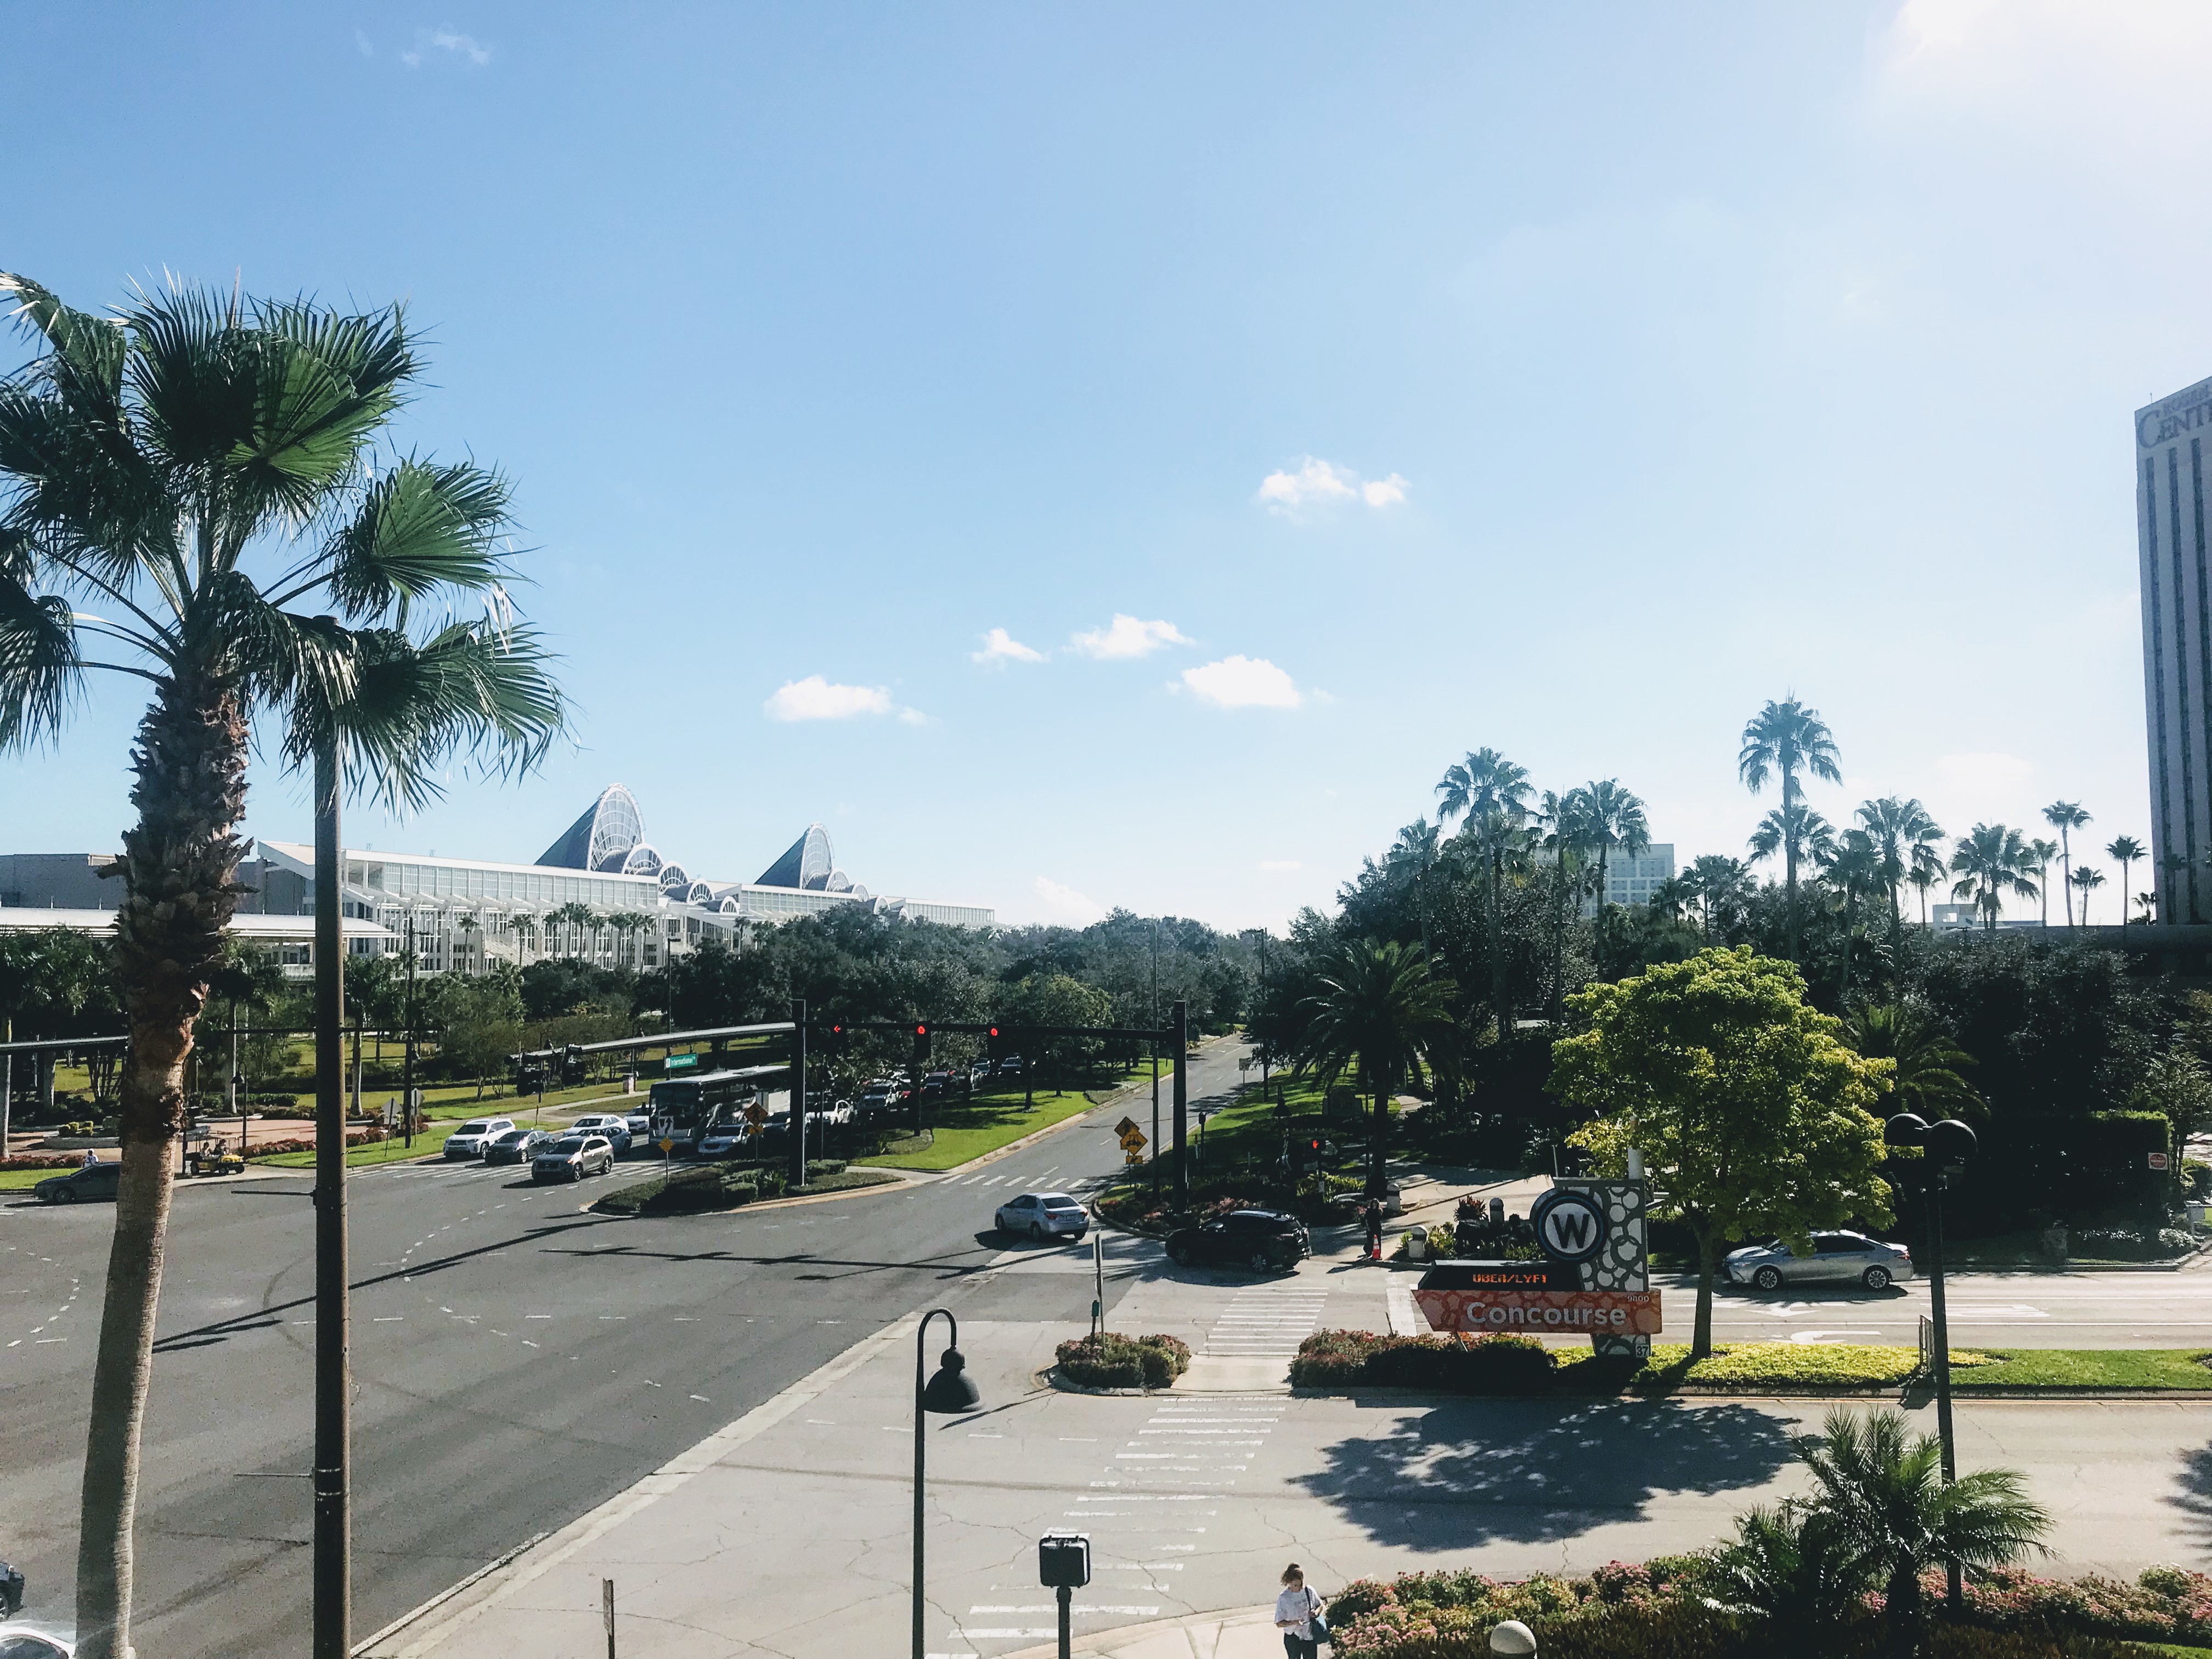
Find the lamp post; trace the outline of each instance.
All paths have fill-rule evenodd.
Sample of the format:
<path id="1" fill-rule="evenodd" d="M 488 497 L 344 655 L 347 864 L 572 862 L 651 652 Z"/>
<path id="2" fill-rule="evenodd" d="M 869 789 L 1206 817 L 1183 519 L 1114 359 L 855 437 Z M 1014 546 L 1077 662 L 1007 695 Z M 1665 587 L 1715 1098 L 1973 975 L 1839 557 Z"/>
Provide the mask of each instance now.
<path id="1" fill-rule="evenodd" d="M 314 752 L 315 1037 L 317 1096 L 315 1209 L 315 1330 L 312 1659 L 348 1659 L 351 1644 L 350 1402 L 348 1234 L 345 1200 L 345 1116 L 343 1033 L 344 1023 L 339 738 L 333 729 L 319 732 Z"/>
<path id="2" fill-rule="evenodd" d="M 1944 1276 L 1942 1193 L 1952 1168 L 1964 1164 L 1977 1148 L 1975 1132 L 1963 1121 L 1950 1118 L 1931 1125 L 1913 1113 L 1893 1115 L 1885 1124 L 1884 1139 L 1890 1146 L 1923 1149 L 1922 1183 L 1928 1230 L 1933 1356 L 1942 1479 L 1948 1486 L 1957 1479 L 1953 1421 Z M 1948 1564 L 1948 1600 L 1954 1613 L 1964 1608 L 1961 1565 L 1954 1559 Z"/>
<path id="3" fill-rule="evenodd" d="M 965 1372 L 964 1358 L 958 1350 L 957 1318 L 949 1310 L 939 1308 L 925 1313 L 916 1332 L 916 1345 L 911 1612 L 911 1659 L 925 1659 L 924 1593 L 925 1573 L 924 1521 L 927 1413 L 956 1415 L 974 1409 L 980 1404 L 980 1391 Z M 925 1338 L 930 1322 L 941 1314 L 951 1327 L 951 1342 L 941 1356 L 939 1370 L 925 1382 Z"/>

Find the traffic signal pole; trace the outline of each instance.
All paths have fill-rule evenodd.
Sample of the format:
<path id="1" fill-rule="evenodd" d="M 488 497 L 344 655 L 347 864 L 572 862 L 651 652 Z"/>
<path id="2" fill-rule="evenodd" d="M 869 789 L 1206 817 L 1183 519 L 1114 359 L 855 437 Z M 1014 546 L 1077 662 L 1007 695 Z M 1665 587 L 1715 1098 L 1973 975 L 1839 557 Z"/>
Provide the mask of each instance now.
<path id="1" fill-rule="evenodd" d="M 345 1183 L 344 1018 L 338 738 L 327 729 L 318 736 L 314 757 L 315 813 L 315 1037 L 317 1098 L 315 1217 L 314 1440 L 313 1462 L 313 1579 L 311 1652 L 313 1659 L 349 1659 L 351 1621 L 350 1412 L 349 1273 Z"/>
<path id="2" fill-rule="evenodd" d="M 1188 1210 L 1189 1204 L 1189 1181 L 1187 1164 L 1188 1138 L 1187 1054 L 1188 1042 L 1188 1002 L 1179 1000 L 1172 1006 L 1171 1030 L 1173 1079 L 1172 1090 L 1176 1203 L 1178 1210 Z"/>

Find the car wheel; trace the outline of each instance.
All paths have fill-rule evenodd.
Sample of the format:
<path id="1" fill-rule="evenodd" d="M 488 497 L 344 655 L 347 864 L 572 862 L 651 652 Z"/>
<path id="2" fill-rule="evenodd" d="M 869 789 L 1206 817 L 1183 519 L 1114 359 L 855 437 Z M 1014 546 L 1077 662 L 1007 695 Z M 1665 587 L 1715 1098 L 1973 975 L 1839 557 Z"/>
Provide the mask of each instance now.
<path id="1" fill-rule="evenodd" d="M 1251 1270 L 1256 1273 L 1266 1273 L 1273 1269 L 1274 1264 L 1272 1257 L 1266 1251 L 1255 1251 L 1251 1257 L 1249 1264 Z"/>
<path id="2" fill-rule="evenodd" d="M 1892 1281 L 1892 1275 L 1887 1268 L 1878 1266 L 1868 1267 L 1862 1276 L 1862 1281 L 1865 1287 L 1871 1291 L 1881 1291 L 1887 1288 Z"/>
<path id="3" fill-rule="evenodd" d="M 1779 1289 L 1783 1283 L 1783 1277 L 1779 1269 L 1772 1265 L 1759 1267 L 1753 1275 L 1753 1282 L 1756 1288 L 1763 1291 L 1772 1291 Z"/>
<path id="4" fill-rule="evenodd" d="M 1046 1242 L 1046 1234 L 1042 1222 L 1032 1222 L 1030 1225 L 1030 1236 L 1033 1242 L 1040 1243 Z"/>

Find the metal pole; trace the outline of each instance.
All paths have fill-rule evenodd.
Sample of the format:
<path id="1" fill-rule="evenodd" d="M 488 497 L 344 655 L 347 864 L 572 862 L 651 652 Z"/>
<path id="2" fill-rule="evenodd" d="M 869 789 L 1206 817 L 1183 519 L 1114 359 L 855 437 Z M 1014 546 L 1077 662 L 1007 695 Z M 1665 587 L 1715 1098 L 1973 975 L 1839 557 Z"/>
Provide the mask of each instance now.
<path id="1" fill-rule="evenodd" d="M 8 1157 L 12 1100 L 13 1053 L 9 1052 L 0 1057 L 0 1159 Z M 12 1018 L 11 1014 L 0 1025 L 0 1042 L 13 1043 Z"/>
<path id="2" fill-rule="evenodd" d="M 616 1659 L 615 1591 L 614 1580 L 603 1578 L 603 1617 L 607 1651 L 607 1659 Z"/>
<path id="3" fill-rule="evenodd" d="M 792 1042 L 792 1082 L 789 1118 L 792 1141 L 788 1150 L 788 1187 L 792 1191 L 802 1190 L 805 1185 L 806 1085 L 805 1001 L 793 997 L 790 1005 L 793 1029 Z"/>
<path id="4" fill-rule="evenodd" d="M 414 1080 L 416 1054 L 416 926 L 414 913 L 410 912 L 408 918 L 408 974 L 406 993 L 406 1023 L 403 1062 L 403 1091 L 402 1099 L 405 1145 L 411 1150 L 414 1130 Z"/>
<path id="5" fill-rule="evenodd" d="M 1175 1159 L 1176 1204 L 1179 1210 L 1188 1210 L 1189 1204 L 1189 1183 L 1186 1157 L 1188 1147 L 1187 1083 L 1188 1002 L 1180 999 L 1173 1004 L 1171 1018 L 1173 1121 Z"/>
<path id="6" fill-rule="evenodd" d="M 1064 1584 L 1057 1587 L 1058 1659 L 1072 1659 L 1071 1617 L 1072 1588 Z"/>
<path id="7" fill-rule="evenodd" d="M 1948 1172 L 1939 1169 L 1931 1172 L 1927 1194 L 1932 1261 L 1930 1293 L 1938 1426 L 1943 1480 L 1947 1486 L 1956 1480 L 1944 1274 L 1942 1193 Z M 1948 1601 L 1954 1612 L 1963 1610 L 1963 1587 L 1960 1565 L 1954 1559 L 1948 1565 Z"/>
<path id="8" fill-rule="evenodd" d="M 924 1517 L 926 1415 L 923 1403 L 926 1334 L 930 1321 L 942 1314 L 952 1328 L 949 1346 L 957 1347 L 957 1319 L 949 1310 L 933 1309 L 926 1313 L 918 1327 L 914 1395 L 914 1425 L 915 1452 L 912 1527 L 911 1659 L 925 1659 L 924 1610 Z"/>
<path id="9" fill-rule="evenodd" d="M 314 1413 L 313 1659 L 349 1659 L 350 1641 L 349 1379 L 343 1074 L 343 964 L 341 921 L 340 784 L 337 733 L 325 732 L 315 754 L 315 905 L 317 1101 L 315 1409 Z"/>

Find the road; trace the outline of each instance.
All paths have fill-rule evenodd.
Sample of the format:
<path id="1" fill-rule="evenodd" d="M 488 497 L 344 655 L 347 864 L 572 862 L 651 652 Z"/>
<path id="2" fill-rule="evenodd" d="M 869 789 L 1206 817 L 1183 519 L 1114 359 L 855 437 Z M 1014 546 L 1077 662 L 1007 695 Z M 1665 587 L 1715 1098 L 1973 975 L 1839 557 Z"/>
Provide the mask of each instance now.
<path id="1" fill-rule="evenodd" d="M 631 1220 L 583 1213 L 595 1188 L 534 1188 L 516 1170 L 430 1164 L 361 1170 L 351 1180 L 357 1633 L 369 1632 L 535 1534 L 556 1528 L 902 1314 L 932 1304 L 1015 1322 L 1069 1316 L 1066 1279 L 988 1277 L 994 1192 L 1025 1187 L 1086 1190 L 1121 1164 L 1107 1107 L 969 1174 L 872 1194 L 712 1218 Z M 308 1610 L 313 1313 L 310 1183 L 304 1178 L 185 1187 L 176 1199 L 139 1497 L 137 1646 L 181 1658 L 296 1654 Z M 70 1623 L 85 1412 L 112 1212 L 0 1202 L 0 1554 L 27 1574 L 27 1617 Z M 1219 1043 L 1194 1059 L 1189 1097 L 1225 1096 L 1238 1081 L 1236 1046 Z"/>
<path id="2" fill-rule="evenodd" d="M 2212 1271 L 2195 1267 L 2177 1272 L 1984 1273 L 1947 1275 L 1947 1310 L 1953 1346 L 2172 1348 L 2212 1346 Z M 1739 1289 L 1717 1291 L 1715 1303 L 1716 1340 L 1915 1345 L 1919 1317 L 1930 1310 L 1928 1282 L 1921 1279 L 1878 1292 L 1855 1286 L 1793 1287 L 1771 1297 Z M 1694 1308 L 1694 1279 L 1662 1278 L 1669 1340 L 1686 1340 Z"/>

